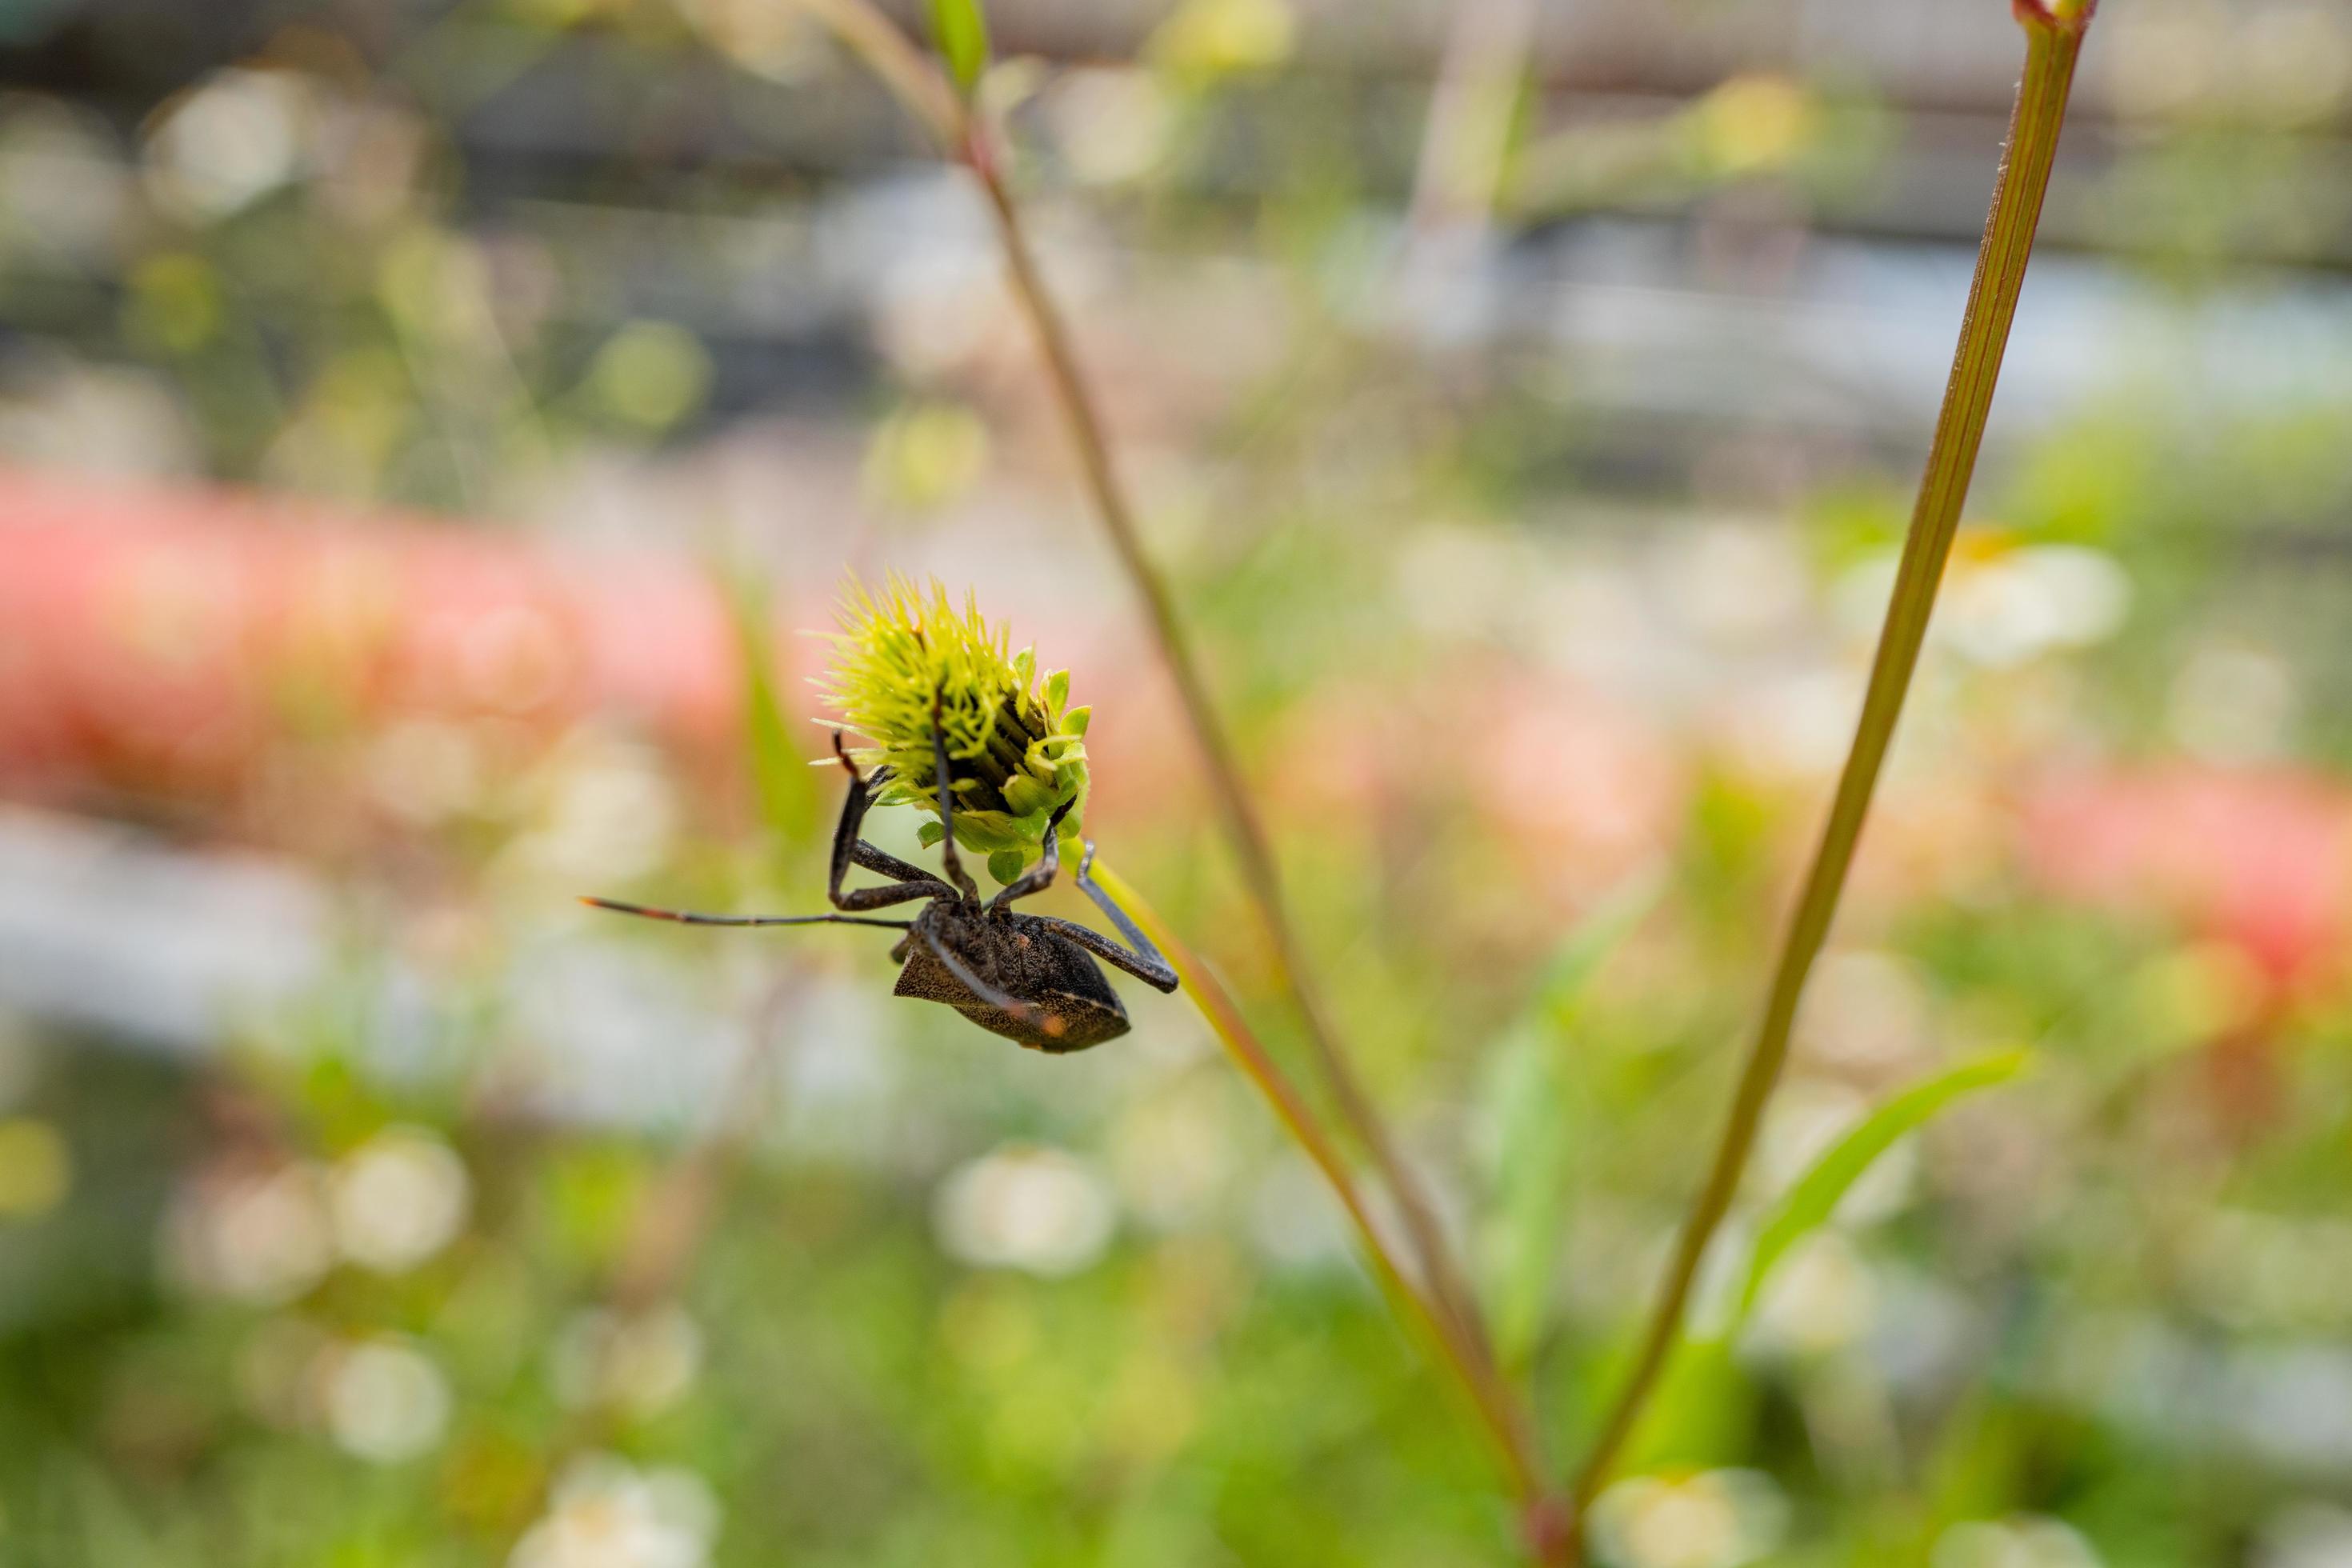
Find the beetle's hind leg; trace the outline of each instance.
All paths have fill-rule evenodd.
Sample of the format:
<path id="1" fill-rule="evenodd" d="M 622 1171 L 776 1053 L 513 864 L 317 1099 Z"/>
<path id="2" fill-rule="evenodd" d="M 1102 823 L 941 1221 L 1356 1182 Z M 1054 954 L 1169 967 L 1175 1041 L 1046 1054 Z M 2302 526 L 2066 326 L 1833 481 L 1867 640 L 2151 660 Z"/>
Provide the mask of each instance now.
<path id="1" fill-rule="evenodd" d="M 1165 994 L 1176 991 L 1181 980 L 1146 934 L 1087 874 L 1095 853 L 1093 843 L 1087 841 L 1075 882 L 1132 945 L 1132 952 L 1091 928 L 1052 917 L 1032 917 L 1045 921 L 1093 953 Z"/>

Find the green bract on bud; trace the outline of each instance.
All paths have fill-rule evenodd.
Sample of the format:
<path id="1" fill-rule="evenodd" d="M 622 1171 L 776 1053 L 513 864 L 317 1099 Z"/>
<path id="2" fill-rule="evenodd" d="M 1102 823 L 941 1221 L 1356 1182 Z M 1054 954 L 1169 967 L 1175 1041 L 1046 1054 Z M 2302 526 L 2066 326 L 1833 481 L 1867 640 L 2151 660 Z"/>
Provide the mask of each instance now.
<path id="1" fill-rule="evenodd" d="M 933 717 L 935 703 L 947 743 L 958 843 L 986 857 L 997 880 L 1010 882 L 1040 849 L 1050 814 L 1066 801 L 1078 802 L 1062 826 L 1065 837 L 1077 837 L 1088 781 L 1084 739 L 1091 710 L 1068 708 L 1068 675 L 1057 670 L 1039 680 L 1034 649 L 1011 653 L 1009 633 L 989 626 L 970 594 L 960 612 L 936 578 L 927 593 L 895 574 L 879 595 L 853 582 L 839 607 L 835 658 L 824 694 L 844 727 L 870 743 L 851 748 L 860 767 L 892 770 L 877 804 L 905 803 L 938 815 Z M 937 844 L 944 830 L 936 821 L 922 826 L 922 843 Z"/>

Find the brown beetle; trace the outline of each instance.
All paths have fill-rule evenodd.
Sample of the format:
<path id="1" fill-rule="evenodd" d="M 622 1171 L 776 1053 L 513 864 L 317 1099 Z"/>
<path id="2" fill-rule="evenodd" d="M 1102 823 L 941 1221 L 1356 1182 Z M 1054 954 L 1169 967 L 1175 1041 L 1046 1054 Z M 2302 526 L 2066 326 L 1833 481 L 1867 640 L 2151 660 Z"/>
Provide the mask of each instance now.
<path id="1" fill-rule="evenodd" d="M 1075 881 L 1127 939 L 1133 950 L 1072 921 L 1015 912 L 1009 905 L 1048 888 L 1057 875 L 1059 826 L 1076 800 L 1065 802 L 1048 819 L 1040 861 L 984 903 L 956 850 L 949 760 L 935 706 L 934 742 L 944 835 L 940 843 L 947 881 L 858 837 L 859 828 L 876 793 L 891 776 L 887 768 L 861 776 L 835 734 L 835 749 L 852 782 L 833 843 L 828 895 L 838 913 L 801 916 L 722 915 L 668 910 L 595 898 L 582 900 L 595 908 L 688 924 L 724 926 L 851 924 L 905 931 L 891 954 L 902 966 L 893 994 L 947 1005 L 981 1026 L 1030 1047 L 1058 1055 L 1078 1051 L 1126 1034 L 1131 1026 L 1122 1004 L 1094 959 L 1098 956 L 1165 994 L 1176 990 L 1180 978 L 1141 931 L 1087 875 L 1095 847 L 1087 842 Z M 930 900 L 912 921 L 867 919 L 859 912 L 922 899 Z M 844 882 L 852 863 L 893 879 L 885 886 L 845 889 Z"/>

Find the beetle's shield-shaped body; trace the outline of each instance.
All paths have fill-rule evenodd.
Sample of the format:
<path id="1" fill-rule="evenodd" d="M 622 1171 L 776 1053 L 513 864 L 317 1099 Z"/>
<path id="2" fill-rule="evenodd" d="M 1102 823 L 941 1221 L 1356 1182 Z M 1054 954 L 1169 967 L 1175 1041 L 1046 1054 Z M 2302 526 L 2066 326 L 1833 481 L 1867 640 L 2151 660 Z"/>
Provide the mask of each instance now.
<path id="1" fill-rule="evenodd" d="M 1130 1026 L 1124 1007 L 1091 956 L 1045 921 L 1014 912 L 990 914 L 961 909 L 941 899 L 926 907 L 903 944 L 903 963 L 893 994 L 950 1005 L 979 1026 L 1030 1047 L 1058 1055 L 1079 1051 L 1127 1033 Z M 975 977 L 1030 1006 L 1033 1012 L 1025 1017 L 981 998 L 938 959 L 923 938 L 931 935 Z"/>

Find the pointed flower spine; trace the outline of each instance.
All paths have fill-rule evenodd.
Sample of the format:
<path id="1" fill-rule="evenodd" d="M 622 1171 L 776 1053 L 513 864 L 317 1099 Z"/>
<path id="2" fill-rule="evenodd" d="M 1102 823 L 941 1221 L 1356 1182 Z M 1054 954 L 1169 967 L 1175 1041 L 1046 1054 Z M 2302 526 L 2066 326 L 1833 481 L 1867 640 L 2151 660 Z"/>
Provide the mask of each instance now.
<path id="1" fill-rule="evenodd" d="M 1089 779 L 1084 742 L 1091 710 L 1068 707 L 1068 672 L 1052 671 L 1039 682 L 1034 648 L 1012 653 L 1009 631 L 990 626 L 970 593 L 959 610 L 937 578 L 925 589 L 894 574 L 877 595 L 853 580 L 839 602 L 834 658 L 822 694 L 842 728 L 863 740 L 850 753 L 863 770 L 887 766 L 892 772 L 876 804 L 905 804 L 939 815 L 932 718 L 935 700 L 947 744 L 958 844 L 988 858 L 992 876 L 1007 883 L 1041 850 L 1047 819 L 1066 800 L 1078 802 L 1062 826 L 1066 840 L 1078 837 Z M 944 832 L 937 821 L 922 826 L 922 843 L 935 845 Z"/>

